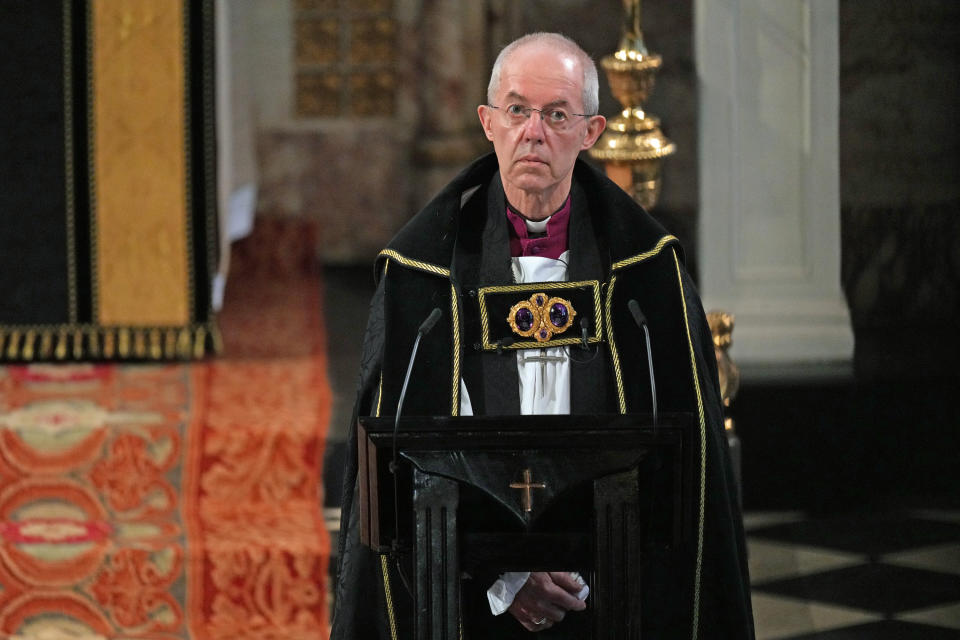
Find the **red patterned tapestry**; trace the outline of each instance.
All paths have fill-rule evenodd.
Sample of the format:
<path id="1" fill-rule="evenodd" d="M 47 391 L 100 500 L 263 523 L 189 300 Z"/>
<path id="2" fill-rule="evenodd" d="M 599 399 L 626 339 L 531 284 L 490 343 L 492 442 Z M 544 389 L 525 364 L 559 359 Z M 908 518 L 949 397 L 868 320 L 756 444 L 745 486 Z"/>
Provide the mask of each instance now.
<path id="1" fill-rule="evenodd" d="M 295 269 L 280 280 L 270 271 L 232 279 L 222 320 L 226 357 L 198 364 L 97 365 L 93 364 L 12 366 L 0 368 L 0 638 L 27 640 L 311 639 L 328 637 L 327 578 L 330 540 L 323 525 L 320 464 L 331 399 L 326 370 L 318 278 Z"/>

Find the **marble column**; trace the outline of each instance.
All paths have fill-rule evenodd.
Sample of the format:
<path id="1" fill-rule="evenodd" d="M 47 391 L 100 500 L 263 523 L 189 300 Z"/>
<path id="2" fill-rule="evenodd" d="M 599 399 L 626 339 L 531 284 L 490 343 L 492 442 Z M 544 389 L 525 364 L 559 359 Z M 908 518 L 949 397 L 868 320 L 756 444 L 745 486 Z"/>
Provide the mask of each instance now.
<path id="1" fill-rule="evenodd" d="M 854 344 L 849 312 L 841 292 L 840 268 L 838 0 L 730 1 L 695 0 L 696 55 L 700 95 L 700 168 L 701 202 L 699 236 L 700 287 L 706 309 L 720 308 L 736 314 L 736 330 L 732 356 L 739 363 L 788 364 L 817 361 L 850 361 Z"/>
<path id="2" fill-rule="evenodd" d="M 250 56 L 252 0 L 218 0 L 215 5 L 216 71 L 216 102 L 218 205 L 220 230 L 220 258 L 213 286 L 213 307 L 218 310 L 221 306 L 229 267 L 230 243 L 247 235 L 252 231 L 257 197 L 257 175 L 252 88 L 250 78 Z"/>

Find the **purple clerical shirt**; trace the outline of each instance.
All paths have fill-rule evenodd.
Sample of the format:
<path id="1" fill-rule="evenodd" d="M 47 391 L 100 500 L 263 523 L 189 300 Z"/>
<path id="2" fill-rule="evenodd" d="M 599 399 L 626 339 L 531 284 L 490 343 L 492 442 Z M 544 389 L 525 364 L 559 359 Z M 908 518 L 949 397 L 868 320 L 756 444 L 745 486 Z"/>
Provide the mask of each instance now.
<path id="1" fill-rule="evenodd" d="M 524 218 L 507 206 L 507 216 L 510 223 L 510 248 L 512 257 L 524 257 L 531 256 L 558 259 L 568 246 L 568 226 L 571 208 L 571 201 L 568 197 L 562 207 L 553 214 L 547 222 L 545 235 L 531 238 Z"/>

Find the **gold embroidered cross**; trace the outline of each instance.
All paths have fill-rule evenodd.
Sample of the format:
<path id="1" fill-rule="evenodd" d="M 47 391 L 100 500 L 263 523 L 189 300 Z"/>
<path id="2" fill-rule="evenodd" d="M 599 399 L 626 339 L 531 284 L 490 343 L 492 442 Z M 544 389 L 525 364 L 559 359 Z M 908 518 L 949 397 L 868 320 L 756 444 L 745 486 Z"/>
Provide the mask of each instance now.
<path id="1" fill-rule="evenodd" d="M 511 483 L 509 488 L 522 489 L 524 492 L 522 498 L 522 504 L 524 511 L 528 513 L 532 511 L 532 494 L 531 490 L 536 488 L 545 489 L 546 483 L 532 483 L 532 471 L 528 468 L 523 471 L 523 482 L 519 483 Z"/>

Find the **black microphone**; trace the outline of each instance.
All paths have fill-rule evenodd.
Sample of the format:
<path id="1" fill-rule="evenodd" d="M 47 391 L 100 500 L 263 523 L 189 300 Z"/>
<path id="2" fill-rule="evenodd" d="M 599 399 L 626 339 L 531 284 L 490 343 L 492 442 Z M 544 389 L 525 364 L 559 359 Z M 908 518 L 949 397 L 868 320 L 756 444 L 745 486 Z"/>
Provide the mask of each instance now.
<path id="1" fill-rule="evenodd" d="M 583 349 L 588 349 L 588 338 L 589 320 L 586 318 L 582 318 L 580 323 L 581 329 L 581 340 Z"/>
<path id="2" fill-rule="evenodd" d="M 394 510 L 395 514 L 394 527 L 394 538 L 392 542 L 392 549 L 395 554 L 399 551 L 399 524 L 397 442 L 399 422 L 405 397 L 420 341 L 435 325 L 442 314 L 441 309 L 438 307 L 433 309 L 420 326 L 412 350 L 399 398 L 396 412 L 392 438 L 393 449 L 392 458 L 388 468 L 393 477 L 394 493 Z M 396 559 L 398 572 L 408 591 L 411 590 L 400 564 L 399 555 Z"/>
<path id="3" fill-rule="evenodd" d="M 412 351 L 399 397 L 395 419 L 394 437 L 396 434 L 396 425 L 398 424 L 410 377 L 420 341 L 433 327 L 439 319 L 441 315 L 441 309 L 437 306 L 432 311 L 419 327 L 417 335 Z"/>
<path id="4" fill-rule="evenodd" d="M 639 306 L 638 302 L 634 299 L 630 299 L 628 303 L 628 308 L 632 315 L 638 327 L 646 327 L 647 323 L 646 319 Z"/>
<path id="5" fill-rule="evenodd" d="M 421 336 L 426 335 L 434 326 L 441 316 L 441 309 L 438 307 L 433 309 L 429 316 L 423 321 L 418 330 L 418 334 Z"/>
<path id="6" fill-rule="evenodd" d="M 643 330 L 645 335 L 651 391 L 652 405 L 652 411 L 654 427 L 657 425 L 657 405 L 655 381 L 651 344 L 649 331 L 646 319 L 639 306 L 638 302 L 634 299 L 628 300 L 628 308 L 636 324 Z"/>

